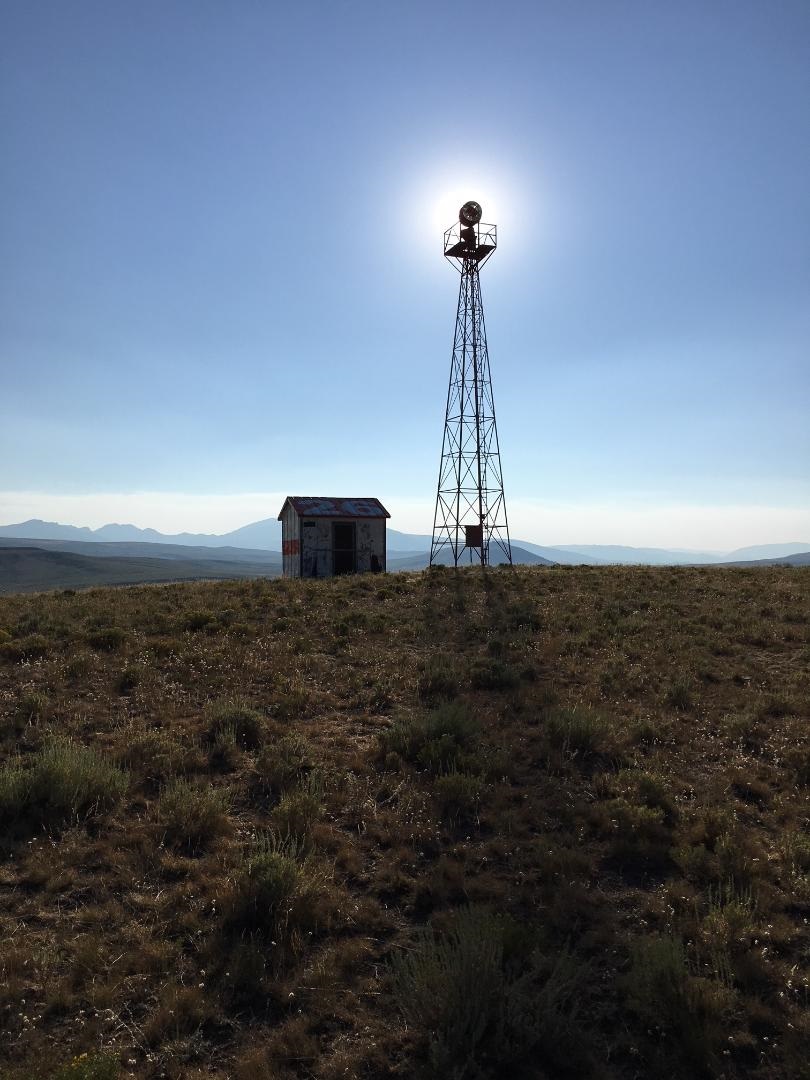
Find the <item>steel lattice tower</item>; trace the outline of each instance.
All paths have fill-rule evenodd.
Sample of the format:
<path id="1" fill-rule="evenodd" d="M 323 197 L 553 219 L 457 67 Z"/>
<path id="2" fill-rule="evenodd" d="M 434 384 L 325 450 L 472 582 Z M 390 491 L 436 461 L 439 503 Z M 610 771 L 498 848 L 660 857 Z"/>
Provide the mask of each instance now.
<path id="1" fill-rule="evenodd" d="M 511 565 L 512 561 L 480 283 L 479 270 L 497 247 L 497 227 L 481 223 L 481 206 L 471 200 L 460 209 L 459 222 L 444 233 L 444 254 L 460 271 L 460 285 L 433 530 L 430 565 L 449 553 L 455 566 L 461 562 L 465 549 L 469 549 L 469 561 L 487 565 L 491 562 L 491 544 Z"/>

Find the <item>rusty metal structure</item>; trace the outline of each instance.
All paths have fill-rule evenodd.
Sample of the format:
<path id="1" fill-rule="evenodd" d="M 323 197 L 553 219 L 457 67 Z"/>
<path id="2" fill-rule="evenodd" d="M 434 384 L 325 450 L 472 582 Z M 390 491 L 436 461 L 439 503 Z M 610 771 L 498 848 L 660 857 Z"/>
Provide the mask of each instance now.
<path id="1" fill-rule="evenodd" d="M 512 561 L 479 273 L 497 247 L 497 227 L 481 223 L 481 205 L 470 200 L 459 210 L 459 221 L 444 233 L 444 254 L 460 273 L 460 284 L 431 547 L 430 564 L 448 562 L 456 566 L 463 562 L 486 564 Z"/>
<path id="2" fill-rule="evenodd" d="M 386 568 L 386 523 L 390 515 L 377 498 L 350 498 L 287 496 L 278 516 L 282 526 L 283 576 L 288 577 L 327 577 L 345 573 L 384 572 Z"/>

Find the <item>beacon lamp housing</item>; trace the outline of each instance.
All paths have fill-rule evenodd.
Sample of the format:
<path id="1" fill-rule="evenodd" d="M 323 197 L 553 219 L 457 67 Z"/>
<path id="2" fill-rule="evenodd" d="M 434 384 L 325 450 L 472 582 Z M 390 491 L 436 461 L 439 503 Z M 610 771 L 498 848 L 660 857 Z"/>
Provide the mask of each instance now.
<path id="1" fill-rule="evenodd" d="M 459 221 L 462 226 L 475 226 L 480 222 L 482 215 L 482 209 L 479 203 L 473 200 L 469 200 L 460 208 L 459 215 Z"/>
<path id="2" fill-rule="evenodd" d="M 461 269 L 465 263 L 475 263 L 481 266 L 497 247 L 496 226 L 481 224 L 482 206 L 476 200 L 468 200 L 460 208 L 457 223 L 444 233 L 444 253 L 446 257 L 457 261 L 456 265 Z"/>

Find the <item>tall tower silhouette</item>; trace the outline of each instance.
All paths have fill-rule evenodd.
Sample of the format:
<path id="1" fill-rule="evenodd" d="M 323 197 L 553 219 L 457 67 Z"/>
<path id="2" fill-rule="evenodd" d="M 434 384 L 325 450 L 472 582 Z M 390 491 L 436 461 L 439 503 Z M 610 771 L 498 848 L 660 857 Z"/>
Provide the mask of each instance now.
<path id="1" fill-rule="evenodd" d="M 492 560 L 512 562 L 479 273 L 497 246 L 497 227 L 481 223 L 482 209 L 476 201 L 468 201 L 460 208 L 459 222 L 444 233 L 444 254 L 460 272 L 460 285 L 433 530 L 430 563 L 443 562 L 449 553 L 455 566 L 467 561 L 488 565 Z"/>

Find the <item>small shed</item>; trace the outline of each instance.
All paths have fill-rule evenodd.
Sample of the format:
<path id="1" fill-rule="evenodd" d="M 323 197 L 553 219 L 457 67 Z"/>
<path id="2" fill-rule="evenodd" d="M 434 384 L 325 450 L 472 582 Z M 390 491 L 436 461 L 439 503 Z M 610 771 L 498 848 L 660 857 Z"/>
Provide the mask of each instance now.
<path id="1" fill-rule="evenodd" d="M 344 498 L 287 496 L 278 517 L 282 524 L 283 573 L 285 577 L 328 577 L 336 574 L 386 571 L 386 522 L 390 515 L 377 498 Z"/>

